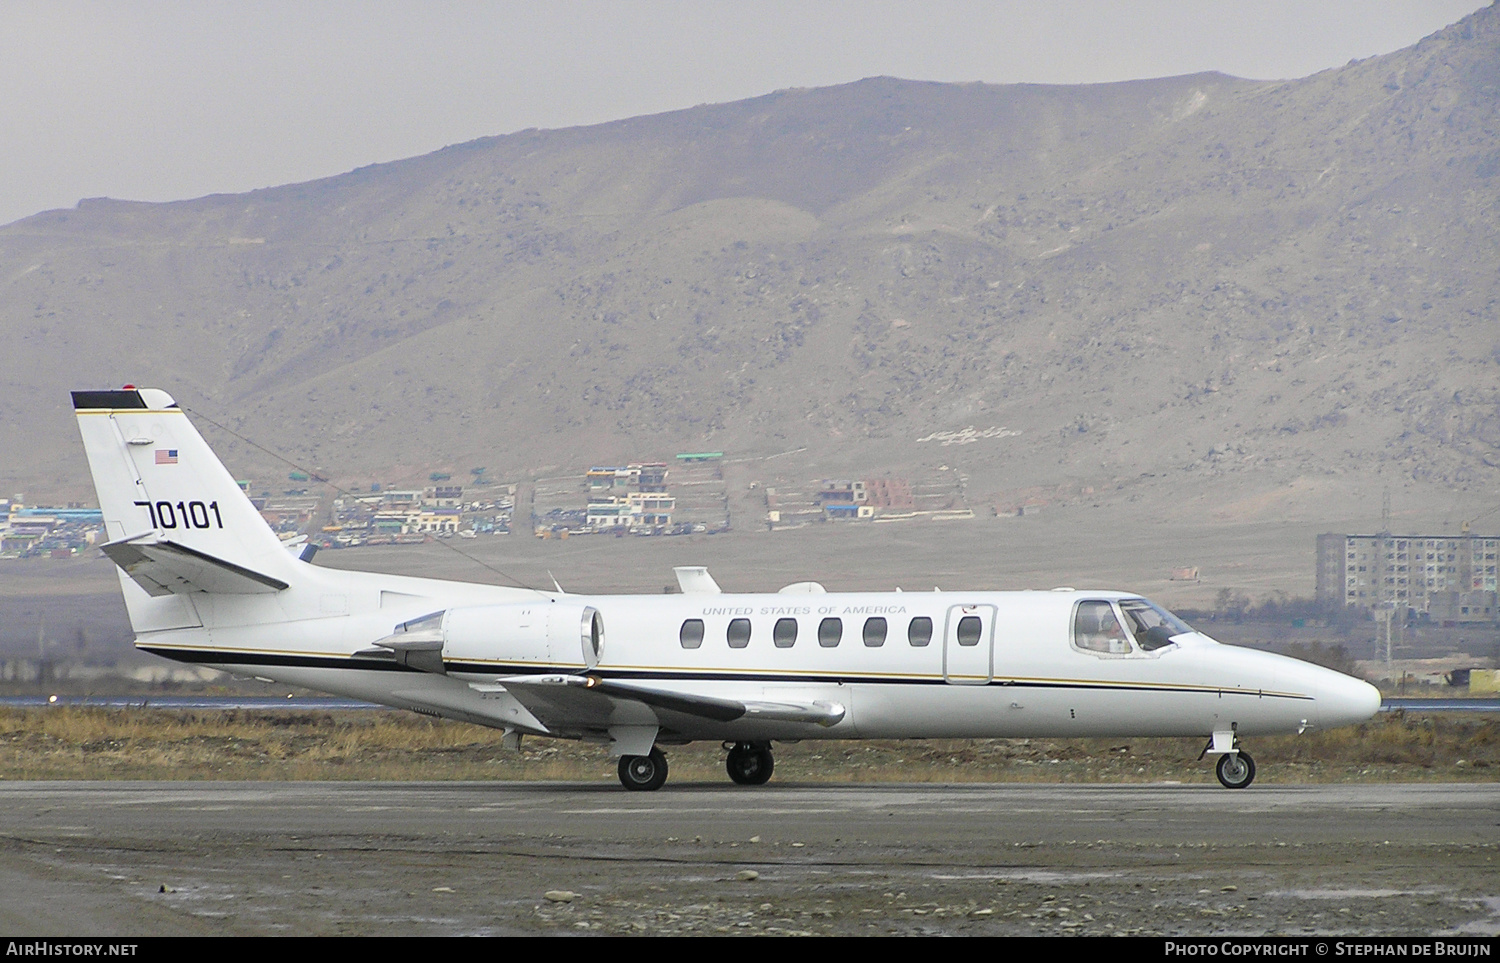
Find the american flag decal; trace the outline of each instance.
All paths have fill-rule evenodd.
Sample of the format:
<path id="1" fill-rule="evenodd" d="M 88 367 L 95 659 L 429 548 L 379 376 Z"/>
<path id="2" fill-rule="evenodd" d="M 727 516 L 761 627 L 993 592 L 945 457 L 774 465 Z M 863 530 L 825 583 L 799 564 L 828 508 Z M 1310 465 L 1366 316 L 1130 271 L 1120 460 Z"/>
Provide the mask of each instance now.
<path id="1" fill-rule="evenodd" d="M 178 464 L 178 449 L 159 449 L 155 451 L 155 464 L 161 465 L 166 464 Z"/>

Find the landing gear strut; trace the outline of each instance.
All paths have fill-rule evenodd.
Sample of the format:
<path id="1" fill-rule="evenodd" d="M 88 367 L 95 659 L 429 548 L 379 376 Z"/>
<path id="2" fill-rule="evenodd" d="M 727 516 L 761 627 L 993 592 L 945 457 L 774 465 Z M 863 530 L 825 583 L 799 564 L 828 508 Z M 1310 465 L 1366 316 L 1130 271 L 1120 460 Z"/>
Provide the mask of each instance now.
<path id="1" fill-rule="evenodd" d="M 1249 754 L 1243 751 L 1226 753 L 1220 757 L 1216 767 L 1217 778 L 1226 789 L 1242 789 L 1247 787 L 1253 782 L 1256 772 L 1254 760 Z"/>
<path id="2" fill-rule="evenodd" d="M 1249 754 L 1238 748 L 1237 723 L 1231 723 L 1229 730 L 1219 729 L 1215 730 L 1198 758 L 1213 753 L 1219 756 L 1215 769 L 1218 780 L 1226 789 L 1244 789 L 1253 782 L 1256 772 L 1254 760 Z"/>
<path id="3" fill-rule="evenodd" d="M 762 785 L 771 778 L 774 768 L 774 759 L 768 743 L 758 743 L 738 742 L 729 747 L 726 763 L 726 768 L 731 779 L 736 783 L 742 785 Z"/>
<path id="4" fill-rule="evenodd" d="M 635 791 L 653 791 L 660 788 L 666 781 L 668 774 L 668 766 L 666 758 L 659 748 L 653 747 L 648 756 L 626 755 L 619 759 L 618 774 L 622 785 L 627 789 Z"/>

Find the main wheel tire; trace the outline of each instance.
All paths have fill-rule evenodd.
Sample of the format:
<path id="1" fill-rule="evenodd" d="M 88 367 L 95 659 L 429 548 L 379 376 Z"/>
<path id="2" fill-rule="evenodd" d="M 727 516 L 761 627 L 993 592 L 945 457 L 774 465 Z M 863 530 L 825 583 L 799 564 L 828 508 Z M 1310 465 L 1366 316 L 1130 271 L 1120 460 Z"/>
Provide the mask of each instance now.
<path id="1" fill-rule="evenodd" d="M 1253 782 L 1256 772 L 1254 760 L 1248 753 L 1241 751 L 1234 753 L 1227 753 L 1221 756 L 1216 766 L 1216 774 L 1219 781 L 1226 789 L 1242 789 L 1247 787 Z"/>
<path id="2" fill-rule="evenodd" d="M 774 758 L 769 748 L 760 748 L 741 743 L 731 748 L 726 759 L 726 768 L 729 775 L 734 782 L 741 785 L 763 785 L 770 779 L 774 770 Z"/>
<path id="3" fill-rule="evenodd" d="M 659 748 L 653 748 L 648 756 L 628 755 L 620 757 L 618 769 L 619 778 L 624 788 L 635 791 L 653 791 L 660 788 L 666 781 L 668 774 L 668 766 L 666 758 Z"/>

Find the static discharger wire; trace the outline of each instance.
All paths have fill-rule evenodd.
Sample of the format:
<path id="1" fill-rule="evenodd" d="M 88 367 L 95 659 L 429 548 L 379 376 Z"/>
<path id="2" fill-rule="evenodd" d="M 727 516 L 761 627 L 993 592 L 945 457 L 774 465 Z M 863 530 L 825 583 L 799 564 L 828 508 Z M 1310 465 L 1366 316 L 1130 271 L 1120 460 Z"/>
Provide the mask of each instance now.
<path id="1" fill-rule="evenodd" d="M 324 478 L 322 474 L 307 468 L 264 446 L 216 421 L 199 411 L 180 404 L 179 408 L 196 418 L 206 422 L 290 467 L 295 470 L 321 480 L 321 483 L 350 498 L 359 498 L 358 494 L 350 491 Z M 497 575 L 518 587 L 538 592 L 542 591 L 471 555 L 454 545 L 440 539 L 433 539 L 436 543 L 475 564 Z"/>

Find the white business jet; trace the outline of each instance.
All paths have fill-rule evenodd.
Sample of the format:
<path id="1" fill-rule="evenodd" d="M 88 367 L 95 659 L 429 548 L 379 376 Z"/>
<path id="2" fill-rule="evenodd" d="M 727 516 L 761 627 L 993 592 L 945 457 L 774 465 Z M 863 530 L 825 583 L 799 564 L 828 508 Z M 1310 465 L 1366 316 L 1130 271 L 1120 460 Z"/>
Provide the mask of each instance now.
<path id="1" fill-rule="evenodd" d="M 727 594 L 703 568 L 678 568 L 681 595 L 592 596 L 329 569 L 309 564 L 309 548 L 281 543 L 170 395 L 160 389 L 127 388 L 72 393 L 107 532 L 103 552 L 119 566 L 125 603 L 140 649 L 172 659 L 501 729 L 507 745 L 531 734 L 606 743 L 629 790 L 655 790 L 668 776 L 662 746 L 708 739 L 725 743 L 729 777 L 743 785 L 765 784 L 773 772 L 772 742 L 808 739 L 1153 736 L 1204 736 L 1224 787 L 1246 788 L 1256 771 L 1238 738 L 1354 724 L 1378 712 L 1381 696 L 1366 682 L 1294 659 L 1217 643 L 1147 599 L 1121 592 L 1078 591 L 831 593 L 812 581 L 790 585 L 777 594 Z"/>

